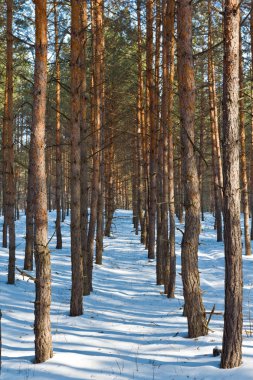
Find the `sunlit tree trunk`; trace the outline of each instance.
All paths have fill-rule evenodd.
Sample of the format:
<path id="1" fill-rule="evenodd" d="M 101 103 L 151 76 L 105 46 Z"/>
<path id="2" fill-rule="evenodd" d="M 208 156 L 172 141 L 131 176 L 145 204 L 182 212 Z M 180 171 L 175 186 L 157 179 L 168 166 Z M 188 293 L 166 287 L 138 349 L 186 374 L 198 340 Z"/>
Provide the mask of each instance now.
<path id="1" fill-rule="evenodd" d="M 198 267 L 198 248 L 200 228 L 200 200 L 198 175 L 194 147 L 194 124 L 195 102 L 195 86 L 193 60 L 192 45 L 192 4 L 187 0 L 181 0 L 178 4 L 178 69 L 179 99 L 181 126 L 183 157 L 183 174 L 185 198 L 185 230 L 183 235 L 181 255 L 182 257 L 182 275 L 185 304 L 185 312 L 188 322 L 188 335 L 192 338 L 207 334 L 208 330 L 200 286 L 200 281 Z"/>
<path id="2" fill-rule="evenodd" d="M 94 246 L 95 230 L 97 218 L 97 206 L 99 191 L 100 169 L 100 160 L 101 138 L 102 114 L 101 110 L 102 106 L 102 94 L 101 90 L 102 72 L 101 68 L 103 54 L 102 31 L 103 25 L 102 21 L 103 17 L 103 0 L 94 0 L 92 3 L 93 11 L 92 9 L 94 28 L 93 41 L 94 79 L 94 83 L 93 87 L 94 91 L 94 128 L 92 141 L 93 145 L 93 167 L 90 211 L 90 218 L 87 244 L 88 254 L 88 272 L 90 288 L 92 292 L 92 276 L 93 266 Z"/>
<path id="3" fill-rule="evenodd" d="M 58 21 L 57 2 L 58 1 L 54 0 L 54 18 L 55 40 L 55 53 L 56 59 L 55 63 L 56 79 L 56 190 L 55 194 L 56 210 L 57 215 L 56 218 L 56 236 L 57 240 L 56 249 L 62 249 L 61 219 L 61 196 L 62 174 L 62 165 L 61 142 L 61 125 L 60 104 L 61 100 L 60 77 L 60 71 L 59 48 L 59 42 Z"/>
<path id="4" fill-rule="evenodd" d="M 72 97 L 71 102 L 71 110 L 72 114 L 71 123 L 71 252 L 72 274 L 72 286 L 71 291 L 70 314 L 72 316 L 77 316 L 83 314 L 83 262 L 81 244 L 81 225 L 80 198 L 81 194 L 80 181 L 80 171 L 81 167 L 80 150 L 80 120 L 81 116 L 80 103 L 80 90 L 81 86 L 80 65 L 80 56 L 81 52 L 80 45 L 80 32 L 81 28 L 80 13 L 80 0 L 72 0 L 71 3 L 71 93 Z"/>
<path id="5" fill-rule="evenodd" d="M 200 127 L 199 148 L 200 152 L 198 165 L 199 183 L 200 194 L 201 204 L 201 221 L 204 221 L 204 168 L 204 160 L 203 160 L 205 145 L 205 94 L 203 86 L 201 89 L 200 99 L 201 107 L 200 113 L 201 111 L 200 118 Z M 202 80 L 204 83 L 204 65 L 201 66 L 201 72 Z"/>
<path id="6" fill-rule="evenodd" d="M 35 362 L 39 363 L 43 362 L 52 357 L 52 343 L 50 317 L 51 291 L 51 273 L 50 252 L 48 246 L 48 231 L 47 202 L 47 189 L 45 161 L 45 125 L 46 103 L 47 71 L 47 0 L 37 0 L 35 4 L 35 24 L 36 28 L 35 49 L 34 93 L 31 145 L 33 161 L 31 161 L 31 172 L 33 180 L 32 184 L 32 188 L 34 207 L 35 233 L 35 245 L 36 278 L 35 287 L 36 291 L 35 308 L 35 321 L 34 325 L 35 339 Z"/>
<path id="7" fill-rule="evenodd" d="M 222 199 L 221 195 L 222 181 L 221 174 L 219 174 L 219 167 L 221 166 L 220 159 L 220 152 L 218 118 L 218 114 L 216 94 L 215 77 L 215 73 L 213 55 L 212 47 L 213 43 L 212 38 L 212 31 L 211 8 L 211 0 L 209 0 L 208 5 L 209 14 L 208 27 L 208 75 L 209 93 L 210 115 L 211 136 L 212 142 L 212 163 L 213 169 L 214 191 L 215 215 L 215 222 L 217 233 L 217 241 L 222 241 Z"/>
<path id="8" fill-rule="evenodd" d="M 176 265 L 175 242 L 175 205 L 174 182 L 174 149 L 173 126 L 173 101 L 174 95 L 173 91 L 174 77 L 174 73 L 175 69 L 174 64 L 174 52 L 175 48 L 174 37 L 174 30 L 175 8 L 175 1 L 171 0 L 169 4 L 168 11 L 168 24 L 169 28 L 168 35 L 168 39 L 169 47 L 168 51 L 169 57 L 168 61 L 169 63 L 169 78 L 168 101 L 168 148 L 169 152 L 168 157 L 168 169 L 169 201 L 168 205 L 169 211 L 169 260 L 170 272 L 168 284 L 167 289 L 167 294 L 168 298 L 174 298 L 176 275 Z"/>
<path id="9" fill-rule="evenodd" d="M 161 278 L 164 285 L 165 294 L 167 294 L 170 271 L 169 258 L 168 226 L 168 213 L 169 193 L 168 195 L 169 187 L 169 162 L 168 139 L 169 95 L 169 28 L 170 28 L 168 16 L 169 10 L 169 4 L 164 0 L 163 3 L 163 40 L 162 63 L 162 72 L 163 90 L 162 95 L 161 116 L 162 140 L 159 142 L 162 146 L 162 191 L 161 214 L 161 245 L 159 253 L 158 251 L 157 264 L 157 277 Z"/>
<path id="10" fill-rule="evenodd" d="M 138 206 L 139 218 L 141 230 L 141 243 L 145 244 L 146 237 L 145 217 L 144 213 L 145 201 L 146 192 L 144 192 L 146 182 L 145 173 L 146 169 L 145 160 L 145 145 L 144 138 L 145 140 L 144 131 L 145 127 L 144 118 L 144 111 L 143 88 L 143 79 L 142 56 L 142 40 L 141 17 L 141 4 L 140 0 L 137 0 L 137 10 L 138 32 L 138 83 L 137 106 L 137 134 L 138 154 L 138 158 L 139 162 L 138 167 L 139 172 L 138 175 L 139 184 L 138 189 Z"/>
<path id="11" fill-rule="evenodd" d="M 163 126 L 161 122 L 160 113 L 160 69 L 161 61 L 160 57 L 161 33 L 161 26 L 163 18 L 162 9 L 163 11 L 164 7 L 160 0 L 156 0 L 156 13 L 155 17 L 156 23 L 155 54 L 155 117 L 157 140 L 157 144 L 156 153 L 157 157 L 156 192 L 157 213 L 156 222 L 156 281 L 157 285 L 163 284 L 163 257 L 162 222 L 162 182 L 163 160 Z"/>
<path id="12" fill-rule="evenodd" d="M 150 136 L 149 168 L 149 185 L 148 224 L 148 259 L 155 259 L 155 236 L 156 214 L 156 144 L 156 136 L 155 111 L 154 106 L 155 102 L 153 64 L 153 21 L 154 17 L 153 12 L 153 0 L 147 0 L 146 5 L 147 32 L 146 53 L 146 87 L 147 121 L 146 119 L 149 134 Z"/>
<path id="13" fill-rule="evenodd" d="M 240 30 L 240 50 L 239 73 L 239 82 L 240 86 L 239 99 L 239 115 L 240 133 L 240 137 L 241 153 L 240 157 L 241 169 L 242 191 L 242 202 L 244 217 L 244 231 L 245 253 L 247 256 L 251 255 L 250 228 L 249 225 L 249 210 L 248 187 L 247 169 L 246 152 L 245 129 L 244 106 L 244 93 L 243 86 L 244 88 L 243 67 L 242 44 L 241 27 Z"/>
<path id="14" fill-rule="evenodd" d="M 101 40 L 101 52 L 99 57 L 100 61 L 101 78 L 98 84 L 100 88 L 101 98 L 101 130 L 100 134 L 101 142 L 100 141 L 101 148 L 99 153 L 100 169 L 99 185 L 98 192 L 97 215 L 97 220 L 96 243 L 96 264 L 102 265 L 103 246 L 104 226 L 104 213 L 103 215 L 104 207 L 104 151 L 105 129 L 105 111 L 104 113 L 105 105 L 105 78 L 104 55 L 104 48 L 105 44 L 104 35 L 103 19 L 104 9 L 104 2 L 102 2 L 102 7 L 101 11 L 102 13 L 101 17 L 102 21 L 102 25 L 100 26 Z"/>
<path id="15" fill-rule="evenodd" d="M 242 345 L 242 252 L 241 239 L 240 216 L 240 184 L 239 161 L 240 148 L 239 131 L 239 37 L 240 19 L 239 0 L 225 0 L 224 17 L 224 60 L 223 83 L 223 147 L 224 191 L 224 234 L 225 256 L 225 307 L 223 341 L 223 346 L 221 358 L 221 368 L 232 368 L 241 365 Z"/>

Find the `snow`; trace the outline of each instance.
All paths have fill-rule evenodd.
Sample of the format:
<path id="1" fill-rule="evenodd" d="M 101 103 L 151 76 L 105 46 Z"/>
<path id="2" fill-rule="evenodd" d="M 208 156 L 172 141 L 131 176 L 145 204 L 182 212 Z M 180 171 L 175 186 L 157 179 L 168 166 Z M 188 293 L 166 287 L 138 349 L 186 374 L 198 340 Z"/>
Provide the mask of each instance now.
<path id="1" fill-rule="evenodd" d="M 162 294 L 164 288 L 155 284 L 155 262 L 147 261 L 147 252 L 139 242 L 139 237 L 134 234 L 131 219 L 132 215 L 130 211 L 118 210 L 115 215 L 112 238 L 105 238 L 105 249 L 102 267 L 94 264 L 94 292 L 89 296 L 84 298 L 84 316 L 69 317 L 69 304 L 71 283 L 69 219 L 63 225 L 63 251 L 55 250 L 55 238 L 50 242 L 52 259 L 52 304 L 51 313 L 54 356 L 44 364 L 33 364 L 34 351 L 33 319 L 34 283 L 18 274 L 15 285 L 6 285 L 7 273 L 8 253 L 6 249 L 0 249 L 0 300 L 2 312 L 2 380 L 23 379 L 49 380 L 85 379 L 107 380 L 136 379 L 141 380 L 196 379 L 253 379 L 253 340 L 250 334 L 252 318 L 253 282 L 252 257 L 243 257 L 244 267 L 244 318 L 243 341 L 243 364 L 238 368 L 231 370 L 223 370 L 219 368 L 220 358 L 212 356 L 213 347 L 221 348 L 223 321 L 222 315 L 213 315 L 209 325 L 211 331 L 208 336 L 195 339 L 187 338 L 187 319 L 181 315 L 183 302 L 181 277 L 177 274 L 176 298 L 172 300 Z M 224 264 L 223 243 L 217 243 L 213 223 L 213 216 L 208 214 L 202 226 L 199 250 L 199 264 L 204 301 L 207 312 L 216 304 L 216 311 L 223 311 L 224 303 Z M 16 223 L 17 233 L 17 266 L 22 269 L 24 253 L 25 215 Z M 177 273 L 180 273 L 180 249 L 181 233 L 177 230 Z M 52 211 L 49 215 L 50 237 L 53 233 L 55 215 Z"/>

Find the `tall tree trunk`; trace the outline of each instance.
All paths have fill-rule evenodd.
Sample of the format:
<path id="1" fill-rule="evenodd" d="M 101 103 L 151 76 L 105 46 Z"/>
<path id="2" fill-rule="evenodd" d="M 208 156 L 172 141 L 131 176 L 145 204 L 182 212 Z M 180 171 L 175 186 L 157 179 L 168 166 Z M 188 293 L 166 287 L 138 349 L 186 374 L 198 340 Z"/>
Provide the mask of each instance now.
<path id="1" fill-rule="evenodd" d="M 240 17 L 239 0 L 225 0 L 224 17 L 224 60 L 223 83 L 223 152 L 224 186 L 224 235 L 225 257 L 225 310 L 224 321 L 223 344 L 221 363 L 221 368 L 232 368 L 241 365 L 242 345 L 242 254 L 240 220 L 240 186 L 239 163 L 239 146 L 240 144 L 239 135 L 239 39 Z"/>
<path id="2" fill-rule="evenodd" d="M 138 158 L 139 162 L 138 167 L 139 172 L 138 175 L 139 184 L 138 189 L 138 206 L 139 218 L 141 229 L 141 243 L 145 244 L 145 237 L 146 233 L 145 222 L 145 217 L 143 213 L 144 208 L 145 204 L 145 199 L 146 191 L 144 194 L 145 182 L 146 184 L 145 169 L 146 168 L 145 161 L 145 141 L 144 131 L 145 127 L 144 118 L 144 113 L 143 90 L 143 80 L 142 57 L 142 41 L 141 18 L 141 4 L 140 0 L 137 0 L 137 9 L 138 31 L 138 83 L 137 106 L 137 134 L 138 154 Z"/>
<path id="3" fill-rule="evenodd" d="M 247 168 L 246 153 L 246 145 L 245 128 L 244 111 L 244 107 L 243 72 L 243 63 L 242 48 L 242 44 L 241 27 L 240 30 L 240 50 L 239 73 L 239 83 L 240 87 L 239 96 L 239 114 L 240 134 L 241 156 L 240 155 L 241 170 L 242 192 L 242 202 L 244 217 L 244 231 L 245 253 L 247 256 L 251 255 L 250 228 L 249 225 L 249 211 L 248 188 Z"/>
<path id="4" fill-rule="evenodd" d="M 101 101 L 101 123 L 100 140 L 101 138 L 100 146 L 101 146 L 99 154 L 100 168 L 99 185 L 98 192 L 97 215 L 97 220 L 96 243 L 96 264 L 102 265 L 103 246 L 104 226 L 104 171 L 104 151 L 105 129 L 105 111 L 104 113 L 105 105 L 105 77 L 104 54 L 104 46 L 105 46 L 103 22 L 104 7 L 104 3 L 102 1 L 102 12 L 101 19 L 102 25 L 100 26 L 101 40 L 101 45 L 100 62 L 101 80 L 96 84 L 100 87 Z"/>
<path id="5" fill-rule="evenodd" d="M 168 213 L 169 193 L 168 195 L 169 187 L 169 175 L 168 171 L 169 167 L 168 134 L 169 92 L 169 36 L 169 27 L 170 29 L 169 20 L 169 4 L 164 0 L 163 3 L 163 41 L 162 64 L 162 75 L 163 83 L 162 104 L 161 110 L 162 130 L 162 145 L 163 153 L 162 151 L 163 159 L 162 197 L 161 218 L 161 249 L 157 258 L 157 268 L 158 274 L 161 267 L 161 263 L 163 263 L 163 276 L 164 288 L 166 295 L 168 290 L 169 277 L 170 273 L 169 256 L 168 227 Z"/>
<path id="6" fill-rule="evenodd" d="M 205 102 L 205 94 L 203 86 L 201 89 L 200 100 L 201 106 L 200 125 L 200 129 L 199 146 L 200 152 L 198 165 L 199 185 L 200 192 L 201 214 L 201 221 L 204 221 L 204 187 L 203 185 L 204 183 L 203 179 L 204 175 L 204 163 L 203 158 L 205 146 L 205 108 L 204 110 Z M 204 65 L 202 65 L 201 68 L 201 73 L 202 81 L 204 84 Z"/>
<path id="7" fill-rule="evenodd" d="M 148 259 L 155 259 L 155 233 L 156 211 L 156 141 L 156 134 L 155 114 L 154 105 L 155 101 L 154 90 L 153 59 L 153 18 L 154 20 L 153 11 L 153 0 L 147 0 L 146 7 L 147 28 L 146 57 L 146 83 L 147 111 L 147 125 L 150 137 L 149 168 L 149 199 L 148 212 L 149 216 L 148 225 Z"/>
<path id="8" fill-rule="evenodd" d="M 88 272 L 90 288 L 92 292 L 92 276 L 93 266 L 94 244 L 95 231 L 97 216 L 97 206 L 99 190 L 100 168 L 100 164 L 101 134 L 102 117 L 101 106 L 102 108 L 101 75 L 101 67 L 103 50 L 102 37 L 102 29 L 103 25 L 102 21 L 103 15 L 103 0 L 94 0 L 92 3 L 93 10 L 92 11 L 93 15 L 94 31 L 93 38 L 94 82 L 93 86 L 94 92 L 94 120 L 93 143 L 93 164 L 92 189 L 90 211 L 90 218 L 87 244 L 88 254 Z"/>
<path id="9" fill-rule="evenodd" d="M 33 193 L 32 188 L 33 180 L 32 176 L 31 167 L 33 160 L 33 149 L 29 149 L 29 157 L 28 180 L 27 198 L 26 211 L 26 239 L 25 250 L 24 269 L 27 270 L 33 270 L 33 263 L 34 243 L 34 225 L 33 202 Z"/>
<path id="10" fill-rule="evenodd" d="M 80 3 L 81 32 L 80 37 L 81 49 L 82 49 L 80 58 L 81 92 L 80 102 L 81 114 L 81 176 L 80 180 L 81 192 L 81 244 L 83 260 L 83 295 L 89 294 L 88 267 L 87 235 L 88 233 L 88 193 L 89 189 L 88 186 L 88 151 L 87 147 L 88 143 L 87 139 L 88 135 L 87 120 L 87 97 L 86 93 L 87 89 L 86 78 L 86 52 L 87 30 L 88 21 L 87 12 L 87 0 L 81 0 Z"/>
<path id="11" fill-rule="evenodd" d="M 47 197 L 47 189 L 45 163 L 45 125 L 46 103 L 47 71 L 47 0 L 37 0 L 35 6 L 35 23 L 36 27 L 35 50 L 34 94 L 33 115 L 31 145 L 33 161 L 31 163 L 31 169 L 33 181 L 34 218 L 35 222 L 35 246 L 36 278 L 35 287 L 36 291 L 35 308 L 35 321 L 34 325 L 35 339 L 35 362 L 39 363 L 43 362 L 52 357 L 52 343 L 50 317 L 51 291 L 51 273 L 50 252 L 48 246 L 48 236 Z"/>
<path id="12" fill-rule="evenodd" d="M 5 240 L 5 232 L 7 238 L 7 226 L 9 231 L 9 254 L 8 277 L 8 284 L 15 284 L 15 191 L 14 168 L 14 156 L 13 133 L 13 36 L 12 32 L 13 12 L 13 0 L 7 0 L 7 36 L 6 59 L 6 74 L 5 97 L 3 125 L 3 170 L 3 176 L 5 185 L 4 188 L 4 226 L 3 231 Z"/>
<path id="13" fill-rule="evenodd" d="M 156 18 L 155 16 L 156 24 L 155 53 L 155 108 L 154 106 L 155 114 L 155 118 L 157 138 L 157 145 L 156 152 L 157 158 L 156 191 L 156 205 L 157 209 L 156 226 L 156 232 L 157 230 L 156 239 L 156 282 L 158 286 L 164 283 L 163 278 L 163 266 L 162 247 L 163 243 L 162 236 L 162 190 L 163 190 L 162 185 L 163 156 L 163 132 L 162 123 L 160 123 L 160 99 L 159 95 L 160 91 L 160 65 L 161 25 L 163 16 L 161 13 L 164 7 L 162 5 L 160 0 L 156 0 Z"/>
<path id="14" fill-rule="evenodd" d="M 169 201 L 168 205 L 169 209 L 169 224 L 170 228 L 169 233 L 169 259 L 170 273 L 168 285 L 167 290 L 167 298 L 174 298 L 175 285 L 176 277 L 176 265 L 175 242 L 175 205 L 174 182 L 174 150 L 173 127 L 173 100 L 174 96 L 173 92 L 174 76 L 175 67 L 174 66 L 174 52 L 175 48 L 174 37 L 174 30 L 175 8 L 175 1 L 171 0 L 169 4 L 168 11 L 168 17 L 169 31 L 168 36 L 169 48 L 168 52 L 169 56 L 168 60 L 169 64 L 169 78 L 168 101 L 168 147 L 169 151 L 168 160 L 168 171 L 169 179 L 168 177 L 169 193 Z"/>
<path id="15" fill-rule="evenodd" d="M 71 104 L 72 117 L 71 122 L 71 252 L 72 274 L 72 286 L 71 291 L 70 314 L 72 316 L 77 316 L 83 314 L 83 263 L 81 245 L 81 225 L 80 198 L 81 194 L 80 183 L 80 170 L 81 166 L 80 153 L 80 120 L 81 116 L 80 103 L 80 90 L 81 86 L 80 65 L 80 56 L 81 52 L 80 37 L 81 26 L 80 15 L 80 0 L 72 0 L 71 3 L 71 93 L 72 97 Z"/>
<path id="16" fill-rule="evenodd" d="M 222 183 L 221 174 L 219 174 L 219 167 L 221 167 L 220 160 L 219 130 L 218 123 L 218 115 L 216 94 L 215 77 L 215 71 L 214 64 L 212 47 L 213 43 L 212 38 L 212 32 L 211 9 L 211 0 L 209 0 L 208 5 L 209 16 L 208 25 L 208 75 L 209 93 L 210 115 L 211 134 L 212 144 L 212 163 L 213 169 L 214 191 L 215 213 L 215 222 L 217 233 L 217 242 L 222 241 L 222 200 L 221 193 Z"/>
<path id="17" fill-rule="evenodd" d="M 188 321 L 188 333 L 190 338 L 208 334 L 208 329 L 205 314 L 204 306 L 202 300 L 198 267 L 198 248 L 200 228 L 200 204 L 199 185 L 196 161 L 193 144 L 194 144 L 194 123 L 195 101 L 195 86 L 192 47 L 192 4 L 187 0 L 181 0 L 178 4 L 178 69 L 179 99 L 181 126 L 183 157 L 183 171 L 185 198 L 185 229 L 182 241 L 182 249 L 181 253 L 182 259 L 182 275 L 185 304 L 185 310 Z"/>
<path id="18" fill-rule="evenodd" d="M 60 75 L 59 45 L 58 19 L 57 6 L 57 0 L 54 0 L 54 18 L 55 40 L 55 53 L 56 59 L 55 63 L 56 79 L 56 190 L 55 194 L 56 210 L 56 236 L 57 240 L 56 249 L 62 249 L 61 219 L 61 197 L 62 175 L 62 165 L 61 142 L 61 123 L 60 104 L 61 100 Z"/>
<path id="19" fill-rule="evenodd" d="M 115 208 L 114 191 L 113 180 L 114 182 L 113 173 L 113 169 L 112 169 L 114 157 L 113 133 L 113 132 L 112 128 L 108 129 L 105 131 L 108 136 L 109 143 L 109 147 L 106 155 L 105 166 L 106 188 L 106 219 L 104 235 L 108 237 L 110 237 L 111 231 L 111 227 Z"/>

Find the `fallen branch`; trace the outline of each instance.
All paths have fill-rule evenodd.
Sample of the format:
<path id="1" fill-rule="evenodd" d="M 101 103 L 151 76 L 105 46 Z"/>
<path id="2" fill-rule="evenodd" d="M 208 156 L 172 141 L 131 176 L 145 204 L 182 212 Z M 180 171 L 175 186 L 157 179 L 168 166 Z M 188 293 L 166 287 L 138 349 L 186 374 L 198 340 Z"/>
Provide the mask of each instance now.
<path id="1" fill-rule="evenodd" d="M 28 277 L 28 279 L 30 279 L 35 282 L 36 282 L 36 278 L 32 276 L 26 272 L 22 270 L 17 267 L 16 268 L 17 270 L 23 277 L 24 280 L 24 277 Z"/>
<path id="2" fill-rule="evenodd" d="M 211 319 L 213 314 L 214 314 L 215 310 L 215 304 L 214 304 L 210 314 L 207 322 L 207 327 L 209 324 Z"/>

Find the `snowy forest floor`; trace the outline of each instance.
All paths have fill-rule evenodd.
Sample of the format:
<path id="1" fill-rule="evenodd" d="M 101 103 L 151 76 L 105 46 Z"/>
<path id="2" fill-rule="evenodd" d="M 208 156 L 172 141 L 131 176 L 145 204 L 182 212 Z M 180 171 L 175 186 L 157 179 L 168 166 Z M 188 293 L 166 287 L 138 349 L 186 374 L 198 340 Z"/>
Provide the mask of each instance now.
<path id="1" fill-rule="evenodd" d="M 183 298 L 180 271 L 180 250 L 181 232 L 177 232 L 176 252 L 177 256 L 177 282 L 175 299 L 167 299 L 163 293 L 163 287 L 155 285 L 155 262 L 147 262 L 147 252 L 139 242 L 139 237 L 134 234 L 131 222 L 132 212 L 119 210 L 115 215 L 112 238 L 105 238 L 103 266 L 94 265 L 94 292 L 84 299 L 84 315 L 80 317 L 69 317 L 69 305 L 71 282 L 69 218 L 62 226 L 64 250 L 55 250 L 55 238 L 51 240 L 52 270 L 52 306 L 51 313 L 54 356 L 47 363 L 33 365 L 34 351 L 33 318 L 34 283 L 18 274 L 15 286 L 6 284 L 8 255 L 7 249 L 0 249 L 0 302 L 3 315 L 2 322 L 2 380 L 31 379 L 41 380 L 90 379 L 104 380 L 111 379 L 166 380 L 171 379 L 253 379 L 253 257 L 243 257 L 244 265 L 244 317 L 243 340 L 243 363 L 241 367 L 233 370 L 219 370 L 220 358 L 211 356 L 214 346 L 221 348 L 222 338 L 223 316 L 213 314 L 209 326 L 211 330 L 208 336 L 195 339 L 187 339 L 187 320 L 182 315 Z M 199 264 L 201 275 L 201 282 L 206 310 L 210 311 L 215 303 L 216 311 L 223 312 L 224 298 L 224 264 L 223 243 L 217 243 L 211 214 L 207 214 L 202 227 L 199 250 Z M 23 268 L 25 224 L 25 215 L 16 223 L 17 235 L 17 267 Z M 49 235 L 53 234 L 55 215 L 52 211 L 49 215 Z"/>

